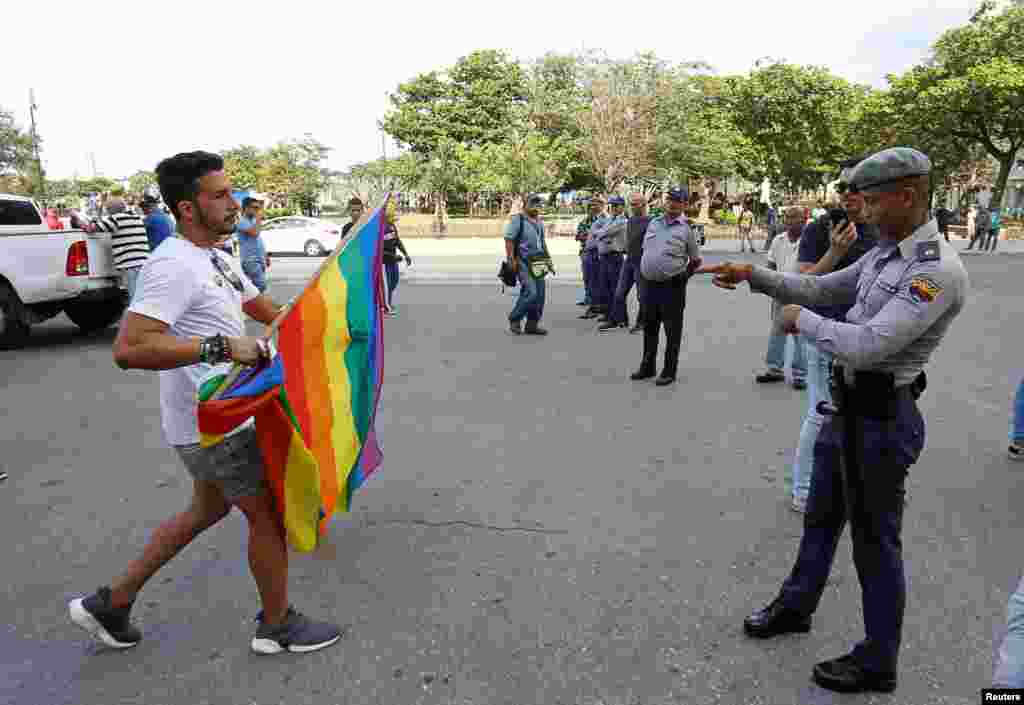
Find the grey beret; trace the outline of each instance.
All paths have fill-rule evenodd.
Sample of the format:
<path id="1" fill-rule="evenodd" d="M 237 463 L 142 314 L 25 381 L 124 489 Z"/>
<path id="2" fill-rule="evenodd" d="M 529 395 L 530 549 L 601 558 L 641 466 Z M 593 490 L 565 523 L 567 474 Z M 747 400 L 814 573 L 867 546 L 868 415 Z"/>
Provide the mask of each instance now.
<path id="1" fill-rule="evenodd" d="M 928 175 L 931 170 L 931 162 L 926 155 L 914 149 L 905 147 L 894 147 L 874 154 L 857 165 L 850 176 L 850 185 L 858 191 L 871 190 L 900 179 Z"/>

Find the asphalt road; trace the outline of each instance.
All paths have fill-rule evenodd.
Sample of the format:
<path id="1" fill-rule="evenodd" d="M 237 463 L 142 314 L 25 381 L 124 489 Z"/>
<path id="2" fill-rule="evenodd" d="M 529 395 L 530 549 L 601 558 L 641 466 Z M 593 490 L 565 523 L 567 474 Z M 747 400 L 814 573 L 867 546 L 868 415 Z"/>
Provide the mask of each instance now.
<path id="1" fill-rule="evenodd" d="M 812 633 L 756 643 L 741 636 L 742 616 L 770 600 L 791 564 L 801 532 L 801 519 L 786 508 L 787 477 L 802 411 L 803 395 L 786 386 L 758 387 L 752 380 L 765 355 L 769 302 L 746 291 L 723 292 L 704 279 L 690 283 L 679 384 L 666 389 L 627 380 L 640 355 L 640 336 L 598 336 L 589 321 L 579 321 L 571 258 L 550 290 L 546 339 L 508 337 L 503 333 L 512 295 L 498 290 L 494 257 L 418 259 L 398 293 L 402 316 L 385 321 L 386 377 L 379 419 L 385 465 L 358 495 L 354 512 L 333 522 L 325 547 L 292 563 L 292 598 L 298 609 L 346 625 L 341 644 L 308 656 L 258 657 L 248 651 L 258 599 L 245 562 L 245 525 L 236 513 L 203 536 L 147 586 L 134 611 L 146 638 L 137 648 L 116 654 L 92 644 L 67 618 L 66 601 L 109 581 L 164 517 L 185 506 L 188 477 L 161 439 L 156 374 L 116 370 L 109 355 L 114 330 L 83 338 L 63 316 L 37 328 L 27 349 L 0 353 L 0 464 L 11 476 L 0 485 L 4 622 L 0 632 L 0 703 L 26 705 L 357 703 L 588 704 L 975 703 L 991 676 L 993 646 L 1004 628 L 1007 596 L 1021 572 L 1021 470 L 1004 458 L 1012 395 L 1021 376 L 1020 277 L 1024 256 L 966 257 L 974 288 L 969 304 L 929 367 L 930 387 L 921 403 L 928 425 L 927 450 L 911 472 L 904 540 L 909 586 L 899 687 L 894 695 L 841 697 L 815 687 L 808 678 L 814 662 L 843 654 L 862 634 L 859 587 L 845 536 Z M 317 261 L 296 259 L 274 265 L 271 294 L 290 297 Z"/>

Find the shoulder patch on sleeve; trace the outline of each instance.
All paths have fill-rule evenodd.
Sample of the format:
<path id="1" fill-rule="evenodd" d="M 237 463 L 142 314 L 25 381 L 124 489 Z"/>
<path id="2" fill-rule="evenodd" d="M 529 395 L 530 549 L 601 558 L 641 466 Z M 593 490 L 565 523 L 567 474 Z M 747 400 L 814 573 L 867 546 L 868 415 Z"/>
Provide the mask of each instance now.
<path id="1" fill-rule="evenodd" d="M 917 242 L 916 249 L 916 259 L 923 262 L 928 261 L 938 261 L 940 258 L 940 247 L 938 241 Z"/>
<path id="2" fill-rule="evenodd" d="M 942 292 L 943 287 L 931 277 L 918 276 L 913 278 L 910 284 L 910 294 L 917 302 L 931 302 Z"/>

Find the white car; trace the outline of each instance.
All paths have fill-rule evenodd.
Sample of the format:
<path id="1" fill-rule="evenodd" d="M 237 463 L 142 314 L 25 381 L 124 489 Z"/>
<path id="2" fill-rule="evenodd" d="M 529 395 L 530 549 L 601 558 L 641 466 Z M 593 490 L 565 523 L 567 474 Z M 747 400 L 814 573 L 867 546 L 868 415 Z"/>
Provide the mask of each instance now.
<path id="1" fill-rule="evenodd" d="M 302 216 L 286 216 L 265 221 L 260 231 L 267 253 L 301 253 L 312 257 L 325 255 L 336 248 L 341 238 L 341 226 L 330 221 Z"/>

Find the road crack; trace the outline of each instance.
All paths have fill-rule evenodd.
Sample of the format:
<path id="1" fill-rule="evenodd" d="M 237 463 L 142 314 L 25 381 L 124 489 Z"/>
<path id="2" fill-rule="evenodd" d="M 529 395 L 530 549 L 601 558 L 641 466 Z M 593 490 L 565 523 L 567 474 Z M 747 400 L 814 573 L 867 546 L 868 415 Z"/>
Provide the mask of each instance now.
<path id="1" fill-rule="evenodd" d="M 365 522 L 364 526 L 372 526 L 380 524 L 399 525 L 412 525 L 427 526 L 437 528 L 444 528 L 456 526 L 463 526 L 468 528 L 479 529 L 500 533 L 520 532 L 541 534 L 562 535 L 569 534 L 568 530 L 526 527 L 518 526 L 501 526 L 464 520 L 432 521 L 421 519 L 396 519 L 394 520 L 370 520 Z"/>

